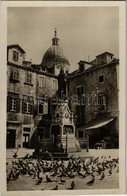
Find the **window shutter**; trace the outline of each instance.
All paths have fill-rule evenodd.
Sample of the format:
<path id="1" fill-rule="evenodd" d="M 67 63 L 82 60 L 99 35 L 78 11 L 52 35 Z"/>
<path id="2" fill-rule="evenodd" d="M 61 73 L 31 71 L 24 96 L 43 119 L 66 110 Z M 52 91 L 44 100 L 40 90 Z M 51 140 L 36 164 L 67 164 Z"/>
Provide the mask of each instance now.
<path id="1" fill-rule="evenodd" d="M 19 80 L 19 72 L 17 72 L 17 80 Z"/>
<path id="2" fill-rule="evenodd" d="M 25 101 L 26 100 L 22 99 L 22 112 L 24 115 L 25 111 Z"/>
<path id="3" fill-rule="evenodd" d="M 30 113 L 33 114 L 34 106 L 34 101 L 30 101 L 30 105 L 31 103 L 30 108 Z"/>
<path id="4" fill-rule="evenodd" d="M 26 82 L 28 82 L 28 73 L 26 73 Z"/>
<path id="5" fill-rule="evenodd" d="M 50 102 L 46 103 L 48 104 L 48 114 L 51 114 Z"/>
<path id="6" fill-rule="evenodd" d="M 18 97 L 16 100 L 16 112 L 20 112 L 20 99 Z"/>
<path id="7" fill-rule="evenodd" d="M 48 114 L 48 103 L 46 101 L 43 106 L 45 107 L 43 107 L 44 109 L 44 114 Z"/>
<path id="8" fill-rule="evenodd" d="M 10 97 L 8 95 L 7 100 L 7 112 L 11 111 L 10 110 Z"/>
<path id="9" fill-rule="evenodd" d="M 33 109 L 33 118 L 35 118 L 37 116 L 38 112 L 38 104 L 34 104 Z"/>
<path id="10" fill-rule="evenodd" d="M 10 79 L 13 79 L 13 70 L 11 70 Z"/>

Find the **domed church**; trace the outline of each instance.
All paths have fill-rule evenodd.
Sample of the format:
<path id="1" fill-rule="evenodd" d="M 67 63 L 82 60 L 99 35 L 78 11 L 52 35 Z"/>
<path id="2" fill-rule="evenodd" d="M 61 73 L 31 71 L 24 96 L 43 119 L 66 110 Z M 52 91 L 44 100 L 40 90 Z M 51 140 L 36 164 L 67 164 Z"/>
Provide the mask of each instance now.
<path id="1" fill-rule="evenodd" d="M 55 29 L 55 34 L 53 39 L 52 40 L 52 46 L 46 51 L 44 55 L 41 63 L 42 69 L 43 70 L 45 70 L 50 73 L 57 75 L 60 73 L 61 68 L 63 69 L 64 73 L 68 72 L 69 71 L 69 67 L 70 65 L 69 61 L 67 57 L 64 53 L 62 49 L 59 45 L 59 38 L 57 36 L 57 29 Z"/>

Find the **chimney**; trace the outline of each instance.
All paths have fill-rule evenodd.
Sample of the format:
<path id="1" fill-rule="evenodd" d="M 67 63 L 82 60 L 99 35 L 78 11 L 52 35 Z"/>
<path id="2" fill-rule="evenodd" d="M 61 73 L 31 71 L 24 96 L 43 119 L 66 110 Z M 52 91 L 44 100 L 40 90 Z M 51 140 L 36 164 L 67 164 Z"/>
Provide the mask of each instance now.
<path id="1" fill-rule="evenodd" d="M 92 64 L 86 61 L 82 61 L 82 60 L 78 63 L 79 65 L 79 71 L 82 72 L 85 70 L 86 70 L 92 66 Z"/>
<path id="2" fill-rule="evenodd" d="M 83 61 L 81 61 L 77 64 L 79 64 L 79 71 L 81 72 L 85 70 L 85 62 Z"/>
<path id="3" fill-rule="evenodd" d="M 112 53 L 106 52 L 101 54 L 97 56 L 96 57 L 97 65 L 101 65 L 110 63 L 113 59 L 113 55 L 114 56 Z"/>

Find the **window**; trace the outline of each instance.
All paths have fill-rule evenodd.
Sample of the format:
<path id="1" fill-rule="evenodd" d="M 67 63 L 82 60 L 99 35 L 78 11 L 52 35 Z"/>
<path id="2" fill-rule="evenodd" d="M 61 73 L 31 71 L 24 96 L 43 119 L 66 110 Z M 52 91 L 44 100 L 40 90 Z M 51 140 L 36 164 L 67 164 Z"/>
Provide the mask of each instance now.
<path id="1" fill-rule="evenodd" d="M 104 75 L 100 75 L 99 78 L 99 83 L 103 83 L 104 81 Z"/>
<path id="2" fill-rule="evenodd" d="M 43 103 L 42 101 L 38 101 L 38 114 L 43 114 L 43 108 L 44 110 Z"/>
<path id="3" fill-rule="evenodd" d="M 40 77 L 39 80 L 39 86 L 41 87 L 45 87 L 46 85 L 46 78 L 44 77 Z"/>
<path id="4" fill-rule="evenodd" d="M 31 105 L 29 101 L 27 101 L 25 105 L 25 113 L 30 113 L 31 109 Z"/>
<path id="5" fill-rule="evenodd" d="M 14 97 L 8 96 L 7 99 L 7 111 L 10 112 L 19 112 L 20 110 L 20 99 L 16 97 Z"/>
<path id="6" fill-rule="evenodd" d="M 32 74 L 31 73 L 27 73 L 26 80 L 27 83 L 31 84 L 32 82 Z"/>
<path id="7" fill-rule="evenodd" d="M 18 61 L 19 55 L 20 54 L 16 51 L 13 51 L 13 59 L 14 61 Z"/>
<path id="8" fill-rule="evenodd" d="M 53 80 L 53 90 L 57 90 L 58 86 L 58 82 L 55 80 Z"/>
<path id="9" fill-rule="evenodd" d="M 10 111 L 16 111 L 16 98 L 10 97 Z"/>
<path id="10" fill-rule="evenodd" d="M 99 111 L 105 111 L 106 109 L 106 95 L 102 94 L 100 94 L 99 96 L 98 94 L 98 99 Z"/>
<path id="11" fill-rule="evenodd" d="M 11 73 L 11 78 L 9 79 L 15 80 L 19 80 L 19 74 L 18 70 L 12 70 Z"/>
<path id="12" fill-rule="evenodd" d="M 23 102 L 23 106 L 22 107 L 23 113 L 30 114 L 34 113 L 33 112 L 33 105 L 34 107 L 33 97 L 25 96 L 24 95 Z"/>
<path id="13" fill-rule="evenodd" d="M 77 93 L 78 99 L 81 104 L 81 101 L 83 105 L 84 101 L 84 87 L 82 86 L 78 87 L 77 88 Z"/>

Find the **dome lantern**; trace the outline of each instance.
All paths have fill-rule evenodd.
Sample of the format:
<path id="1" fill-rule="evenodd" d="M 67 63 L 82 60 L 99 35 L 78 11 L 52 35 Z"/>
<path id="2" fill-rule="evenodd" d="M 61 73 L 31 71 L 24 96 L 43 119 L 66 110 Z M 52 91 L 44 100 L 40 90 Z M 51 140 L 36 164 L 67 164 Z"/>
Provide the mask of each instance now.
<path id="1" fill-rule="evenodd" d="M 64 72 L 67 72 L 69 70 L 69 66 L 70 64 L 68 59 L 64 53 L 62 49 L 59 45 L 59 38 L 57 36 L 57 30 L 55 27 L 55 31 L 54 38 L 52 40 L 52 46 L 47 50 L 43 56 L 42 63 L 41 62 L 42 69 L 47 70 L 47 71 L 56 75 L 58 75 L 60 72 L 61 67 L 63 68 Z"/>
<path id="2" fill-rule="evenodd" d="M 57 29 L 55 27 L 55 34 L 53 39 L 52 40 L 52 46 L 55 45 L 59 45 L 59 40 L 57 36 Z"/>

